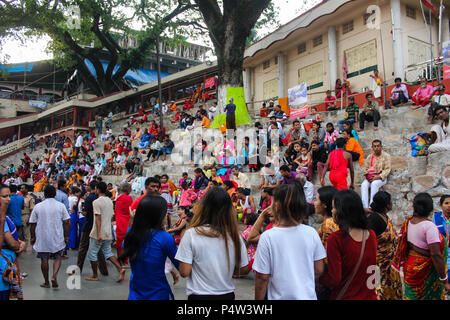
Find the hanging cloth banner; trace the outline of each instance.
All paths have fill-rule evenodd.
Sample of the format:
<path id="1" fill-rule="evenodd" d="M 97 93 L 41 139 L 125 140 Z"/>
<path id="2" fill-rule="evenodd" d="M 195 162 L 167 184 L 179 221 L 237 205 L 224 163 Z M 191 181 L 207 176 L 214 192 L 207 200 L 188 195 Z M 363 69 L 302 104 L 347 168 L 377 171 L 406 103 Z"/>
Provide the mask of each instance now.
<path id="1" fill-rule="evenodd" d="M 290 120 L 294 120 L 299 118 L 303 118 L 308 115 L 307 94 L 307 85 L 305 82 L 297 86 L 289 89 L 288 90 L 288 96 L 290 115 Z"/>
<path id="2" fill-rule="evenodd" d="M 213 87 L 215 84 L 215 77 L 211 77 L 205 80 L 205 84 L 204 87 L 207 88 Z"/>
<path id="3" fill-rule="evenodd" d="M 235 116 L 237 126 L 252 123 L 253 121 L 250 116 L 247 109 L 245 100 L 244 91 L 244 87 L 227 87 L 227 100 L 228 102 L 230 97 L 233 97 L 236 107 Z M 215 116 L 213 121 L 210 126 L 210 128 L 219 128 L 226 123 L 226 114 L 220 114 Z"/>
<path id="4" fill-rule="evenodd" d="M 444 71 L 443 78 L 444 80 L 450 78 L 450 41 L 447 41 L 443 43 L 443 73 Z"/>

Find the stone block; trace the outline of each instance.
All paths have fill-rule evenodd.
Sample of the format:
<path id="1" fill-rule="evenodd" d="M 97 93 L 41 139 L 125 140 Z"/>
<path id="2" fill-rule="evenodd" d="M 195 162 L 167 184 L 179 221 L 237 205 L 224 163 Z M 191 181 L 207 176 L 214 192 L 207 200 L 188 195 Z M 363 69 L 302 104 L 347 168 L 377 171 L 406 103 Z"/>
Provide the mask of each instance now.
<path id="1" fill-rule="evenodd" d="M 428 193 L 429 193 L 431 197 L 440 197 L 446 194 L 450 194 L 450 188 L 447 188 L 443 186 L 439 186 L 429 190 Z"/>
<path id="2" fill-rule="evenodd" d="M 427 157 L 423 156 L 411 157 L 411 156 L 407 158 L 408 166 L 408 173 L 411 177 L 425 175 L 427 172 Z"/>
<path id="3" fill-rule="evenodd" d="M 448 152 L 440 152 L 431 154 L 427 156 L 427 164 L 426 168 L 427 172 L 426 174 L 428 175 L 441 176 L 444 171 L 446 167 L 450 166 L 450 151 L 446 151 Z"/>
<path id="4" fill-rule="evenodd" d="M 431 189 L 435 187 L 439 184 L 439 178 L 435 176 L 427 175 L 419 175 L 421 176 L 416 176 L 412 178 L 412 191 L 416 193 L 426 192 Z"/>
<path id="5" fill-rule="evenodd" d="M 445 187 L 450 189 L 450 166 L 447 166 L 444 170 L 442 174 L 442 183 Z"/>
<path id="6" fill-rule="evenodd" d="M 403 156 L 391 156 L 391 171 L 394 170 L 403 170 L 408 168 L 408 163 L 407 159 Z"/>

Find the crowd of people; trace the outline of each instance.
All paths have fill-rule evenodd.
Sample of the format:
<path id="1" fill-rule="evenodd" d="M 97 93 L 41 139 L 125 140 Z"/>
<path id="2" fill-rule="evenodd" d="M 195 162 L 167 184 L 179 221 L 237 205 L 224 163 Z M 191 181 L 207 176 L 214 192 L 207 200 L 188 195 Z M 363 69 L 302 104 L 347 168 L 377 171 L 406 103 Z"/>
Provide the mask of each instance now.
<path id="1" fill-rule="evenodd" d="M 428 193 L 417 194 L 413 200 L 414 211 L 397 232 L 388 214 L 392 211 L 391 195 L 380 189 L 387 183 L 391 168 L 391 159 L 379 138 L 371 141 L 372 152 L 365 156 L 353 123 L 359 122 L 359 131 L 363 130 L 366 121 L 373 121 L 376 129 L 380 119 L 377 92 L 366 94 L 367 101 L 361 109 L 350 96 L 345 118 L 335 123 L 325 121 L 314 107 L 304 123 L 297 120 L 290 122 L 281 108 L 270 103 L 267 123 L 256 122 L 257 141 L 245 137 L 241 144 L 235 139 L 225 139 L 224 144 L 211 146 L 199 135 L 191 148 L 191 163 L 195 168 L 193 177 L 186 171 L 179 177 L 170 177 L 162 171 L 147 178 L 144 173 L 145 161 L 165 160 L 175 147 L 166 128 L 148 120 L 148 112 L 142 107 L 137 118 L 131 118 L 120 134 L 112 131 L 112 114 L 104 124 L 96 120 L 96 130 L 77 133 L 73 140 L 67 137 L 50 137 L 41 156 L 33 160 L 25 152 L 21 165 L 8 165 L 0 189 L 0 272 L 11 270 L 0 282 L 0 299 L 23 298 L 22 282 L 26 275 L 19 267 L 21 252 L 34 250 L 41 261 L 44 288 L 58 288 L 58 272 L 69 250 L 77 250 L 77 266 L 82 270 L 87 255 L 93 273 L 85 281 L 99 281 L 99 273 L 107 277 L 106 259 L 117 269 L 117 282 L 124 281 L 126 270 L 131 269 L 128 299 L 174 299 L 166 274 L 170 274 L 176 284 L 180 275 L 186 279 L 186 294 L 189 300 L 235 299 L 235 289 L 232 279 L 255 273 L 255 299 L 365 299 L 443 299 L 450 286 L 448 282 L 448 222 L 450 218 L 450 194 L 441 197 L 442 212 L 434 213 L 432 222 L 428 219 L 433 212 L 433 201 Z M 218 110 L 215 103 L 208 111 L 201 106 L 193 116 L 170 106 L 166 113 L 176 113 L 171 122 L 178 122 L 181 129 L 190 130 L 197 126 L 208 128 Z M 433 105 L 432 114 L 442 122 L 438 143 L 445 144 L 448 139 L 448 112 L 445 105 Z M 236 129 L 235 106 L 232 97 L 226 107 L 226 129 Z M 362 168 L 363 180 L 360 197 L 355 191 L 355 164 Z M 254 186 L 247 172 L 260 172 L 261 184 Z M 123 176 L 122 182 L 116 186 L 106 181 L 110 175 Z M 313 214 L 323 220 L 318 231 L 311 226 Z M 51 278 L 49 274 L 49 260 L 54 260 Z M 326 185 L 326 174 L 329 170 L 330 186 Z M 380 272 L 380 282 L 376 283 L 375 272 Z M 404 272 L 403 290 L 399 270 Z M 381 80 L 374 78 L 378 86 Z"/>

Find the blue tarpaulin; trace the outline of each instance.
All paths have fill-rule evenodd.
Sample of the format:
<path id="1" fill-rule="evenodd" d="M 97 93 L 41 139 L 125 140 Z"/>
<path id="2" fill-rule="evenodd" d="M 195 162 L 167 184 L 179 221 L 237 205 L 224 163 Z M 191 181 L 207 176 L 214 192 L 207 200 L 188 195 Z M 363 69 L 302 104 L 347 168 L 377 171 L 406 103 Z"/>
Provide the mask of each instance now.
<path id="1" fill-rule="evenodd" d="M 141 69 L 134 71 L 129 69 L 123 78 L 140 83 L 149 83 L 157 80 L 157 71 L 153 70 L 145 69 Z M 93 65 L 89 60 L 85 59 L 85 63 L 89 70 L 95 77 L 97 77 L 95 69 Z M 106 71 L 108 65 L 108 61 L 101 61 L 104 71 Z M 120 66 L 118 63 L 113 70 L 113 75 L 116 73 Z M 170 73 L 161 72 L 161 78 L 170 75 Z"/>
<path id="2" fill-rule="evenodd" d="M 0 65 L 0 69 L 3 71 L 7 70 L 6 71 L 11 73 L 16 72 L 24 72 L 25 70 L 25 65 L 26 67 L 26 72 L 31 72 L 33 68 L 34 64 L 35 63 L 26 63 L 28 64 L 22 63 L 24 64 L 6 65 Z"/>

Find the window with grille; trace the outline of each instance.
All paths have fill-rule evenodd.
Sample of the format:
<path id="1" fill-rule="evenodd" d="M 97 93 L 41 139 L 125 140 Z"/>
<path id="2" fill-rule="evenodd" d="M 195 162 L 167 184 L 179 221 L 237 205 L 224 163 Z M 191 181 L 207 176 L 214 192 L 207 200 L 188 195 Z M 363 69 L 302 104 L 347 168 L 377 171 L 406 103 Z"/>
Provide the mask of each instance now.
<path id="1" fill-rule="evenodd" d="M 278 95 L 278 78 L 274 78 L 274 79 L 264 82 L 263 87 L 263 98 L 264 100 L 268 100 L 276 98 Z"/>
<path id="2" fill-rule="evenodd" d="M 345 34 L 349 32 L 353 31 L 354 27 L 353 20 L 348 22 L 344 24 L 343 25 L 343 34 Z"/>
<path id="3" fill-rule="evenodd" d="M 416 9 L 413 7 L 406 5 L 406 16 L 413 19 L 416 19 Z"/>
<path id="4" fill-rule="evenodd" d="M 306 52 L 306 42 L 301 43 L 298 47 L 298 54 L 300 54 Z"/>
<path id="5" fill-rule="evenodd" d="M 321 61 L 305 67 L 298 70 L 298 83 L 300 84 L 304 82 L 308 85 L 307 86 L 308 90 L 323 86 L 323 62 Z"/>
<path id="6" fill-rule="evenodd" d="M 344 53 L 346 57 L 347 69 L 348 74 L 347 76 L 348 78 L 352 77 L 372 71 L 377 68 L 377 52 L 376 41 L 375 39 L 368 42 L 359 45 L 345 51 Z"/>
<path id="7" fill-rule="evenodd" d="M 270 67 L 270 60 L 267 60 L 263 62 L 263 69 L 266 69 Z"/>
<path id="8" fill-rule="evenodd" d="M 313 46 L 316 47 L 322 44 L 323 41 L 322 36 L 322 35 L 319 36 L 313 39 Z"/>
<path id="9" fill-rule="evenodd" d="M 426 42 L 410 37 L 408 37 L 408 63 L 409 65 L 421 63 L 430 59 L 430 44 Z"/>

